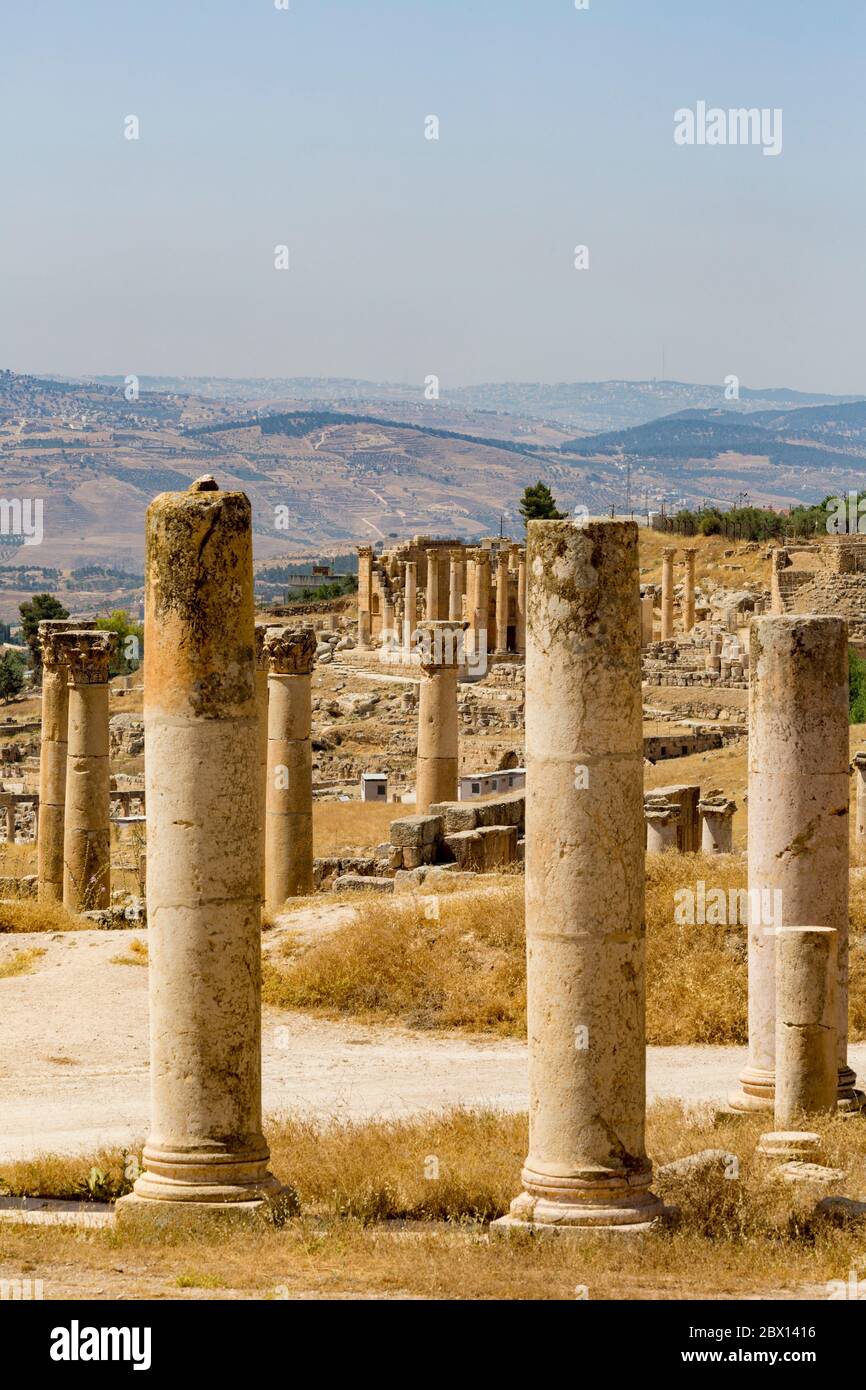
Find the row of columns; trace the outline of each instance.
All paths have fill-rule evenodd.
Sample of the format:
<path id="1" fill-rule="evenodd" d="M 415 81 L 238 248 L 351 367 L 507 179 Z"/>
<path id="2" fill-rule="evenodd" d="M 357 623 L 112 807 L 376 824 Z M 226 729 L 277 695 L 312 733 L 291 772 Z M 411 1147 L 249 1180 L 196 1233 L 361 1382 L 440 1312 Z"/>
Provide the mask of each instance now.
<path id="1" fill-rule="evenodd" d="M 522 1172 L 523 1189 L 500 1228 L 645 1230 L 663 1213 L 645 1147 L 645 1105 L 643 764 L 637 526 L 630 522 L 537 522 L 530 526 L 526 728 L 527 786 L 526 932 L 531 1144 Z M 117 1205 L 120 1221 L 148 1216 L 161 1223 L 175 1215 L 259 1217 L 280 1197 L 261 1127 L 260 948 L 259 937 L 261 785 L 253 629 L 251 511 L 244 494 L 221 493 L 207 477 L 180 495 L 162 495 L 147 511 L 145 713 L 149 827 L 148 913 L 150 925 L 151 1129 L 135 1191 Z M 809 1034 L 822 979 L 841 981 L 828 946 L 796 947 L 793 939 L 782 961 L 784 1023 L 803 1035 L 783 1052 L 789 1109 L 809 1097 L 817 1040 Z M 765 693 L 779 680 L 782 651 L 800 672 L 797 695 L 834 687 L 831 712 L 812 699 L 791 718 L 789 732 L 802 753 L 812 726 L 836 739 L 836 667 L 809 687 L 793 640 L 761 630 L 755 654 Z M 836 860 L 835 829 L 824 829 L 825 817 L 841 823 L 835 776 L 809 768 L 815 847 L 804 851 L 812 872 Z M 440 656 L 427 662 L 421 696 L 432 723 L 448 727 L 457 667 Z M 287 753 L 286 729 L 302 727 L 287 694 L 269 727 L 269 768 Z M 428 795 L 439 797 L 452 768 L 440 742 L 426 754 Z M 281 677 L 304 677 L 304 657 L 286 657 L 284 636 L 264 635 Z M 764 777 L 772 739 L 766 726 L 757 733 L 755 775 Z M 443 642 L 455 624 L 435 619 L 427 635 Z M 754 782 L 759 815 L 769 806 L 769 783 Z M 841 960 L 841 921 L 817 923 L 835 937 Z M 807 810 L 804 786 L 792 789 L 801 814 Z M 837 652 L 829 633 L 824 656 Z"/>
<path id="2" fill-rule="evenodd" d="M 734 801 L 724 797 L 714 797 L 698 801 L 698 812 L 701 819 L 701 851 L 710 854 L 732 853 L 733 848 L 733 817 L 737 808 Z M 679 848 L 679 828 L 682 814 L 680 805 L 661 795 L 655 796 L 651 794 L 646 797 L 644 810 L 647 834 L 646 847 L 648 852 L 655 853 Z"/>
<path id="3" fill-rule="evenodd" d="M 71 912 L 104 908 L 110 903 L 110 810 L 108 681 L 110 660 L 118 640 L 113 632 L 95 630 L 95 623 L 72 624 L 62 620 L 47 620 L 38 625 L 43 664 L 42 707 L 42 736 L 40 760 L 40 809 L 37 838 L 37 890 L 40 901 L 60 902 Z"/>
<path id="4" fill-rule="evenodd" d="M 661 641 L 672 640 L 674 636 L 674 561 L 677 551 L 675 547 L 665 547 L 662 553 L 661 636 Z M 694 548 L 684 548 L 683 553 L 685 564 L 682 606 L 683 632 L 690 632 L 695 624 L 695 574 L 696 552 Z"/>

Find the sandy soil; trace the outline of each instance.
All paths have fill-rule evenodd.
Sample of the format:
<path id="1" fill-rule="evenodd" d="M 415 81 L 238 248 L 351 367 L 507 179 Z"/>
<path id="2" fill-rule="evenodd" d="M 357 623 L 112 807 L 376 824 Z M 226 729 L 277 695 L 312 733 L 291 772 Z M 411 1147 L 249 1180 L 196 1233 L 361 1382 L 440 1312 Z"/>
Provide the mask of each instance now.
<path id="1" fill-rule="evenodd" d="M 134 1144 L 146 1135 L 148 1110 L 147 968 L 115 962 L 128 957 L 131 940 L 146 941 L 146 932 L 133 930 L 0 936 L 0 961 L 34 946 L 45 951 L 28 973 L 0 980 L 0 1161 L 40 1152 L 89 1150 L 104 1142 Z M 518 1041 L 427 1033 L 311 1018 L 304 1014 L 265 1010 L 263 1034 L 264 1113 L 293 1109 L 325 1117 L 337 1114 L 356 1118 L 414 1113 L 459 1104 L 521 1109 L 527 1108 L 526 1046 Z M 743 1049 L 719 1047 L 649 1048 L 648 1097 L 678 1096 L 687 1101 L 723 1100 L 743 1061 Z M 320 914 L 308 930 L 328 931 L 346 908 Z M 866 1044 L 851 1048 L 852 1062 L 862 1076 L 866 1070 Z"/>

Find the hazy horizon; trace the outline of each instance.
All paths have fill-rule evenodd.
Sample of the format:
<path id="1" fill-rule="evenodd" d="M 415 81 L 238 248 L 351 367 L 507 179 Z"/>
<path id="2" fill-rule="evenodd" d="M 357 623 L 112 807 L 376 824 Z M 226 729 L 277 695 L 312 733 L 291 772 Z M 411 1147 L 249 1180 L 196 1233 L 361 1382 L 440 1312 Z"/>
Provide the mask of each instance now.
<path id="1" fill-rule="evenodd" d="M 14 370 L 46 376 L 322 377 L 416 386 L 435 373 L 443 389 L 494 383 L 572 383 L 658 380 L 711 385 L 734 373 L 741 383 L 839 395 L 862 394 L 859 348 L 864 305 L 861 246 L 866 206 L 859 147 L 866 103 L 859 72 L 866 14 L 850 0 L 827 11 L 812 4 L 738 0 L 700 13 L 684 0 L 649 7 L 637 0 L 590 0 L 586 11 L 560 0 L 537 11 L 518 0 L 357 5 L 293 0 L 286 11 L 265 0 L 243 6 L 219 0 L 193 12 L 156 0 L 146 7 L 89 0 L 68 10 L 36 0 L 5 15 L 0 108 L 8 135 L 4 159 L 7 204 L 0 358 Z M 761 144 L 676 143 L 677 112 L 765 112 Z M 574 269 L 577 246 L 588 246 L 589 269 Z M 290 269 L 274 269 L 280 246 L 286 246 Z M 426 139 L 431 115 L 439 119 L 439 139 Z"/>

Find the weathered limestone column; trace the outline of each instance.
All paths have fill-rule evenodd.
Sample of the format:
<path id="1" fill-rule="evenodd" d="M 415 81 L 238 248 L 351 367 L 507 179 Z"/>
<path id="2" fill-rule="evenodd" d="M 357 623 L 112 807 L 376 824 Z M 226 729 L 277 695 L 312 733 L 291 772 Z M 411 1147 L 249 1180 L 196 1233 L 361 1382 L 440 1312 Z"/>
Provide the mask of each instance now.
<path id="1" fill-rule="evenodd" d="M 772 1110 L 775 1090 L 776 978 L 776 935 L 767 927 L 811 925 L 835 928 L 838 937 L 837 1027 L 839 1103 L 847 1108 L 857 1104 L 856 1078 L 847 1061 L 848 961 L 848 680 L 847 623 L 843 618 L 794 616 L 756 618 L 750 625 L 749 748 L 749 824 L 748 845 L 750 904 L 762 893 L 766 901 L 781 904 L 772 921 L 749 922 L 749 1059 L 731 1104 L 737 1110 Z"/>
<path id="2" fill-rule="evenodd" d="M 313 892 L 312 769 L 311 740 L 311 675 L 315 659 L 316 637 L 312 627 L 298 628 L 270 628 L 264 643 L 269 667 L 269 701 L 265 904 L 268 911 L 278 911 L 288 898 Z"/>
<path id="3" fill-rule="evenodd" d="M 439 619 L 439 552 L 434 549 L 427 549 L 426 554 L 427 565 L 426 570 L 427 577 L 426 598 L 426 617 L 427 621 Z"/>
<path id="4" fill-rule="evenodd" d="M 358 643 L 363 648 L 369 647 L 371 642 L 372 582 L 373 558 L 372 547 L 362 545 L 358 550 L 359 561 L 358 578 Z"/>
<path id="5" fill-rule="evenodd" d="M 381 592 L 382 621 L 381 630 L 381 647 L 390 648 L 395 640 L 396 620 L 393 591 L 383 586 Z"/>
<path id="6" fill-rule="evenodd" d="M 685 563 L 683 607 L 683 630 L 686 634 L 691 631 L 695 623 L 695 572 L 696 552 L 695 548 L 688 548 L 683 551 Z"/>
<path id="7" fill-rule="evenodd" d="M 855 844 L 860 847 L 866 846 L 866 752 L 858 751 L 852 758 L 851 766 L 856 778 L 856 808 L 855 831 Z"/>
<path id="8" fill-rule="evenodd" d="M 661 636 L 661 641 L 670 640 L 674 637 L 674 558 L 677 551 L 673 548 L 664 548 L 662 558 Z"/>
<path id="9" fill-rule="evenodd" d="M 733 817 L 737 807 L 733 800 L 723 798 L 716 800 L 701 800 L 698 805 L 698 811 L 702 819 L 701 850 L 706 853 L 731 853 L 733 849 Z"/>
<path id="10" fill-rule="evenodd" d="M 643 761 L 638 584 L 638 529 L 634 522 L 591 521 L 578 527 L 565 521 L 530 522 L 526 726 L 527 790 L 526 931 L 531 1144 L 522 1175 L 524 1190 L 498 1227 L 567 1230 L 577 1228 L 645 1229 L 663 1210 L 651 1187 L 652 1167 L 645 1150 L 644 876 Z"/>
<path id="11" fill-rule="evenodd" d="M 441 620 L 421 624 L 420 656 L 423 675 L 420 683 L 416 791 L 416 814 L 427 814 L 430 806 L 439 802 L 456 800 L 458 784 L 458 734 L 457 679 L 460 639 L 465 624 Z"/>
<path id="12" fill-rule="evenodd" d="M 681 816 L 681 808 L 677 803 L 647 803 L 644 811 L 646 823 L 646 849 L 650 854 L 678 848 L 678 827 Z"/>
<path id="13" fill-rule="evenodd" d="M 832 928 L 784 926 L 776 932 L 776 1085 L 774 1123 L 777 1131 L 795 1131 L 801 1124 L 803 1115 L 835 1112 L 837 1104 L 838 1075 L 837 1004 L 838 971 L 837 954 L 837 933 Z"/>
<path id="14" fill-rule="evenodd" d="M 65 635 L 72 626 L 77 630 L 95 628 L 95 623 L 83 621 L 74 625 L 67 618 L 41 621 L 38 629 L 42 655 L 42 692 L 39 803 L 37 843 L 37 888 L 39 901 L 63 902 L 63 854 L 65 807 L 68 717 L 68 672 L 64 652 Z"/>
<path id="15" fill-rule="evenodd" d="M 404 593 L 405 597 L 404 620 L 402 639 L 404 651 L 406 655 L 410 654 L 412 649 L 412 641 L 417 619 L 417 561 L 406 561 L 404 567 Z"/>
<path id="16" fill-rule="evenodd" d="M 642 646 L 647 647 L 652 643 L 654 635 L 654 595 L 650 592 L 641 597 L 641 630 Z"/>
<path id="17" fill-rule="evenodd" d="M 495 648 L 497 653 L 504 654 L 508 651 L 507 633 L 508 625 L 508 596 L 509 592 L 508 577 L 508 552 L 501 547 L 497 559 L 496 608 L 496 635 Z"/>
<path id="18" fill-rule="evenodd" d="M 68 729 L 63 860 L 63 906 L 72 913 L 108 907 L 110 900 L 109 705 L 108 676 L 109 660 L 116 647 L 116 633 L 106 631 L 68 630 L 71 640 L 64 648 L 68 673 Z"/>
<path id="19" fill-rule="evenodd" d="M 255 650 L 255 688 L 257 727 L 257 744 L 259 807 L 259 832 L 258 839 L 261 875 L 261 896 L 264 903 L 265 885 L 265 846 L 268 734 L 268 666 L 264 648 L 264 641 L 267 628 L 265 624 L 257 623 L 254 628 Z"/>
<path id="20" fill-rule="evenodd" d="M 527 589 L 526 551 L 522 549 L 519 551 L 518 566 L 517 615 L 516 649 L 520 653 L 525 655 L 526 647 L 526 613 Z"/>
<path id="21" fill-rule="evenodd" d="M 14 844 L 16 839 L 16 805 L 14 801 L 10 796 L 5 805 L 6 829 L 6 843 L 9 845 Z"/>
<path id="22" fill-rule="evenodd" d="M 147 907 L 150 966 L 151 1127 L 134 1193 L 117 1203 L 118 1219 L 182 1220 L 260 1216 L 281 1189 L 268 1170 L 269 1151 L 261 1130 L 260 870 L 258 839 L 259 776 L 254 643 L 251 507 L 245 494 L 219 491 L 213 479 L 204 476 L 183 493 L 161 494 L 147 508 L 146 535 L 144 720 L 148 821 Z"/>
<path id="23" fill-rule="evenodd" d="M 474 645 L 474 655 L 478 660 L 488 652 L 490 646 L 488 632 L 490 589 L 490 551 L 480 550 L 476 553 L 475 568 L 474 603 L 472 626 Z"/>
<path id="24" fill-rule="evenodd" d="M 454 550 L 451 554 L 449 580 L 449 608 L 448 617 L 450 621 L 462 622 L 463 612 L 464 572 L 464 564 L 462 552 Z"/>

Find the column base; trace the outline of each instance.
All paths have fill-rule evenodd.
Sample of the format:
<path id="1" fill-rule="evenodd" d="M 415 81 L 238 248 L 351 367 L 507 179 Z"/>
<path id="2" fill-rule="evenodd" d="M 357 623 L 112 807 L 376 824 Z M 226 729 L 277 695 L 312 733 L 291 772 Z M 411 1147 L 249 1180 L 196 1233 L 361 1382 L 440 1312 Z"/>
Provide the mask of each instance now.
<path id="1" fill-rule="evenodd" d="M 816 1132 L 804 1131 L 773 1131 L 761 1135 L 755 1153 L 764 1158 L 779 1160 L 785 1162 L 793 1160 L 808 1161 L 814 1163 L 819 1162 L 822 1156 L 820 1136 Z"/>
<path id="2" fill-rule="evenodd" d="M 579 1236 L 595 1232 L 628 1235 L 637 1235 L 658 1230 L 673 1214 L 653 1192 L 644 1189 L 633 1192 L 624 1192 L 620 1200 L 614 1192 L 599 1195 L 599 1200 L 567 1202 L 553 1200 L 523 1192 L 512 1202 L 509 1214 L 491 1223 L 490 1234 L 494 1237 L 519 1233 L 556 1234 Z"/>
<path id="3" fill-rule="evenodd" d="M 133 1192 L 119 1199 L 115 1205 L 115 1222 L 119 1229 L 161 1231 L 170 1229 L 211 1230 L 240 1227 L 247 1228 L 279 1224 L 289 1215 L 294 1213 L 281 1202 L 279 1192 L 270 1196 L 245 1201 L 227 1202 L 200 1200 L 175 1201 L 142 1197 Z"/>
<path id="4" fill-rule="evenodd" d="M 775 1103 L 775 1071 L 746 1067 L 740 1078 L 740 1088 L 728 1097 L 729 1110 L 738 1114 L 773 1112 Z M 842 1115 L 858 1115 L 866 1111 L 866 1094 L 856 1087 L 857 1078 L 855 1072 L 847 1066 L 838 1070 L 838 1112 Z"/>

